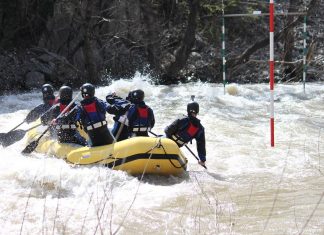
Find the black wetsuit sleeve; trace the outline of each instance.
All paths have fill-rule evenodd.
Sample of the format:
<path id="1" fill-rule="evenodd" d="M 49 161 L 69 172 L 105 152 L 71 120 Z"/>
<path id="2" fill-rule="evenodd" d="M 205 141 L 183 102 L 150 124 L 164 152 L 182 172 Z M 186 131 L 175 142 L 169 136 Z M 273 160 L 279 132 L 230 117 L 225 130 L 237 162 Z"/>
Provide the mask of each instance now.
<path id="1" fill-rule="evenodd" d="M 165 131 L 167 137 L 170 137 L 177 132 L 178 132 L 179 128 L 180 128 L 180 124 L 181 120 L 179 119 L 176 120 L 168 126 L 166 127 L 164 131 Z"/>
<path id="2" fill-rule="evenodd" d="M 57 105 L 56 105 L 52 108 L 47 112 L 46 112 L 40 117 L 41 119 L 42 124 L 47 125 L 49 124 L 49 122 L 58 116 L 60 112 L 59 106 Z"/>
<path id="3" fill-rule="evenodd" d="M 116 100 L 122 100 L 124 99 L 120 97 L 115 95 L 107 95 L 106 98 L 107 103 L 112 105 L 116 103 Z"/>
<path id="4" fill-rule="evenodd" d="M 203 127 L 202 129 L 198 135 L 197 135 L 196 139 L 197 145 L 197 149 L 198 155 L 201 161 L 204 162 L 206 161 L 206 149 L 205 136 L 205 132 Z"/>
<path id="5" fill-rule="evenodd" d="M 26 118 L 26 122 L 29 123 L 30 123 L 37 120 L 44 112 L 44 104 L 41 104 L 37 106 L 29 112 Z"/>
<path id="6" fill-rule="evenodd" d="M 107 111 L 110 115 L 111 114 L 119 116 L 124 115 L 130 107 L 130 103 L 127 101 L 121 98 L 114 100 L 114 103 L 109 103 L 108 101 L 109 104 L 107 108 Z"/>
<path id="7" fill-rule="evenodd" d="M 126 111 L 120 107 L 119 107 L 115 105 L 108 105 L 107 110 L 107 111 L 109 114 L 118 115 L 118 116 L 121 115 L 125 114 Z"/>

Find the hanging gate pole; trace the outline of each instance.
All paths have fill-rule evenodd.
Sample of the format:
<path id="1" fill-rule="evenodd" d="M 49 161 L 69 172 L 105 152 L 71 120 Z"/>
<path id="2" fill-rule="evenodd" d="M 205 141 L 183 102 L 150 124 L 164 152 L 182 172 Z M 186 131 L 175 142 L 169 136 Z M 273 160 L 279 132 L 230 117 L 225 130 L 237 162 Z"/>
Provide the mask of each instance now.
<path id="1" fill-rule="evenodd" d="M 224 94 L 226 93 L 226 88 L 225 90 L 226 82 L 226 66 L 225 49 L 225 26 L 224 9 L 224 4 L 223 0 L 222 1 L 222 33 L 222 37 L 221 35 L 222 43 L 222 47 L 221 51 L 222 57 L 222 72 L 223 78 Z"/>
<path id="2" fill-rule="evenodd" d="M 270 88 L 270 127 L 271 143 L 271 147 L 274 147 L 274 0 L 270 0 L 269 9 L 269 15 L 270 13 L 269 21 L 270 41 L 270 53 L 269 68 Z"/>
<path id="3" fill-rule="evenodd" d="M 226 66 L 225 49 L 225 20 L 223 16 L 222 21 L 222 66 L 223 78 L 224 94 L 226 93 L 225 87 L 226 83 Z"/>
<path id="4" fill-rule="evenodd" d="M 307 53 L 307 41 L 306 43 L 307 37 L 307 15 L 305 15 L 304 18 L 303 33 L 304 37 L 303 42 L 303 90 L 305 95 L 305 87 L 307 72 L 307 63 L 306 59 Z"/>

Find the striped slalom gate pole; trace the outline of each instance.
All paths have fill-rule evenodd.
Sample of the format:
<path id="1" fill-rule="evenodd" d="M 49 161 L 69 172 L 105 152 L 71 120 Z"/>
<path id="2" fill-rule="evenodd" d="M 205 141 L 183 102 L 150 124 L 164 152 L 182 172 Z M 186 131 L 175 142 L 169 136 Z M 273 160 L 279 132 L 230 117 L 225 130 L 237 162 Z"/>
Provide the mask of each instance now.
<path id="1" fill-rule="evenodd" d="M 270 53 L 269 68 L 270 88 L 270 125 L 271 143 L 271 147 L 274 147 L 274 0 L 270 0 L 269 9 L 269 15 L 270 13 L 269 21 L 270 41 Z"/>
<path id="2" fill-rule="evenodd" d="M 225 84 L 226 86 L 226 66 L 225 49 L 225 19 L 226 18 L 222 17 L 222 66 L 223 78 L 224 94 L 226 93 Z"/>
<path id="3" fill-rule="evenodd" d="M 225 72 L 226 67 L 225 50 L 225 18 L 235 17 L 258 16 L 260 17 L 269 16 L 270 45 L 270 54 L 269 67 L 270 89 L 270 128 L 271 142 L 271 146 L 274 147 L 274 88 L 274 69 L 275 65 L 274 56 L 274 16 L 280 16 L 295 15 L 293 16 L 307 15 L 307 12 L 281 12 L 275 13 L 274 0 L 270 0 L 269 9 L 269 13 L 263 13 L 260 11 L 253 11 L 253 13 L 235 14 L 224 14 L 224 6 L 222 1 L 223 8 L 223 12 L 222 19 L 223 17 L 222 30 L 222 43 L 223 73 L 224 91 L 225 93 L 226 74 L 226 70 Z M 305 23 L 304 24 L 304 31 L 305 35 L 304 40 L 304 58 L 303 56 L 304 64 L 304 80 L 306 80 L 307 65 L 306 56 L 307 52 L 306 45 L 306 18 L 304 18 Z"/>
<path id="4" fill-rule="evenodd" d="M 306 43 L 307 37 L 307 15 L 304 16 L 303 33 L 303 64 L 303 90 L 305 95 L 305 87 L 307 72 L 307 63 L 306 59 L 307 53 L 307 41 Z"/>
<path id="5" fill-rule="evenodd" d="M 223 0 L 222 1 L 222 33 L 222 37 L 221 35 L 222 41 L 222 47 L 221 51 L 222 55 L 222 72 L 223 78 L 224 94 L 226 94 L 226 88 L 225 90 L 226 82 L 226 66 L 225 49 L 225 26 L 224 9 L 224 4 Z"/>

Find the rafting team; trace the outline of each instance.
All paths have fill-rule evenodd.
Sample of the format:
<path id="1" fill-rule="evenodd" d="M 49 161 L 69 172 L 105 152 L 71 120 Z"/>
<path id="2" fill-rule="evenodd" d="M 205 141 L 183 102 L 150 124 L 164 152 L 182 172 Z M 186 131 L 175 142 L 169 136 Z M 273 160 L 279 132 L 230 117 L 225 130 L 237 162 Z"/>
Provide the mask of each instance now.
<path id="1" fill-rule="evenodd" d="M 106 102 L 100 99 L 95 96 L 95 86 L 89 83 L 85 83 L 80 87 L 82 99 L 79 106 L 73 101 L 72 96 L 73 92 L 71 87 L 65 85 L 60 88 L 58 97 L 54 97 L 54 89 L 52 85 L 46 83 L 42 87 L 43 103 L 39 105 L 29 112 L 26 118 L 27 124 L 40 118 L 43 125 L 49 125 L 51 134 L 57 137 L 59 142 L 64 143 L 72 143 L 84 146 L 99 146 L 111 144 L 115 141 L 119 141 L 136 136 L 149 136 L 148 134 L 154 126 L 155 120 L 153 111 L 144 101 L 144 91 L 139 89 L 131 91 L 125 99 L 118 96 L 114 93 L 106 95 Z M 199 110 L 199 104 L 194 101 L 187 104 L 187 111 L 188 115 L 176 120 L 170 125 L 165 128 L 165 136 L 175 141 L 180 148 L 193 140 L 191 139 L 196 139 L 198 156 L 200 160 L 199 164 L 205 166 L 206 156 L 204 128 L 197 117 Z M 114 125 L 111 131 L 108 128 L 106 118 L 106 112 L 113 115 Z M 89 137 L 88 141 L 79 134 L 78 127 L 78 123 L 82 127 Z M 56 118 L 63 112 L 60 118 Z"/>

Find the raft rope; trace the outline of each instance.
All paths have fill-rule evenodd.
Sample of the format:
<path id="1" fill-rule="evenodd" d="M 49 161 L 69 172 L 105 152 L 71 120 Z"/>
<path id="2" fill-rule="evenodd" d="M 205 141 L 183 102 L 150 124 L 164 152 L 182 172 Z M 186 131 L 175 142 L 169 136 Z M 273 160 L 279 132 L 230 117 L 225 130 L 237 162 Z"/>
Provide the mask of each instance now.
<path id="1" fill-rule="evenodd" d="M 104 160 L 111 159 L 117 160 L 126 159 L 124 158 L 120 158 L 112 156 L 114 155 L 109 155 L 109 156 L 98 161 L 93 163 L 94 164 L 100 162 Z M 159 148 L 161 146 L 163 147 L 161 143 L 161 140 L 159 139 L 158 143 L 155 145 L 150 149 L 146 152 L 143 154 L 146 154 L 150 152 L 156 148 Z M 149 160 L 152 156 L 153 153 L 151 153 L 148 159 Z M 104 166 L 108 166 L 108 163 L 107 163 L 105 164 L 104 165 Z"/>
<path id="2" fill-rule="evenodd" d="M 112 234 L 117 234 L 118 232 L 121 228 L 124 223 L 125 219 L 127 218 L 128 214 L 134 203 L 138 194 L 139 189 L 142 181 L 144 177 L 148 164 L 149 161 L 147 161 L 142 174 L 140 178 L 139 183 L 136 190 L 134 197 L 121 222 L 119 226 Z M 161 138 L 158 138 L 157 143 L 155 146 L 150 149 L 147 153 L 151 151 L 156 148 L 160 147 L 161 145 Z M 153 154 L 154 153 L 150 153 L 148 160 L 150 160 Z"/>
<path id="3" fill-rule="evenodd" d="M 158 141 L 156 145 L 155 145 L 150 149 L 146 152 L 144 153 L 146 154 L 150 152 L 156 148 L 159 148 L 164 145 L 161 144 L 161 138 L 158 138 Z M 152 152 L 151 155 L 153 154 Z"/>
<path id="4" fill-rule="evenodd" d="M 92 163 L 92 164 L 96 164 L 96 163 L 109 159 L 119 160 L 124 159 L 126 158 L 121 158 L 115 157 L 112 155 L 107 156 L 109 157 L 104 158 Z M 157 144 L 151 148 L 151 149 L 146 152 L 145 153 L 145 154 L 148 153 L 156 148 L 159 148 L 161 144 L 160 142 L 162 141 L 159 141 L 158 144 Z M 109 164 L 107 163 L 105 164 L 103 165 L 106 166 Z M 149 160 L 151 157 L 150 155 Z"/>
<path id="5" fill-rule="evenodd" d="M 170 158 L 168 159 L 172 166 L 177 169 L 184 168 L 185 167 L 187 163 L 186 162 L 182 165 L 179 166 L 181 167 L 176 166 L 172 161 Z M 163 145 L 161 143 L 161 146 L 163 150 L 165 155 L 167 155 L 166 151 Z"/>
<path id="6" fill-rule="evenodd" d="M 25 207 L 23 212 L 23 216 L 20 228 L 20 230 L 19 234 L 21 235 L 23 231 L 24 224 L 26 217 L 27 213 L 27 209 L 29 205 L 30 200 L 32 197 L 33 188 L 35 184 L 37 177 L 39 174 L 40 169 L 39 168 L 41 167 L 39 167 L 36 172 L 33 179 L 32 183 L 30 187 L 30 189 L 26 202 Z"/>
<path id="7" fill-rule="evenodd" d="M 158 148 L 162 147 L 162 148 L 164 152 L 164 154 L 166 157 L 167 160 L 167 153 L 164 147 L 161 143 L 161 137 L 157 138 L 159 139 L 157 144 L 152 148 L 146 152 L 144 153 L 148 153 L 156 148 Z M 184 164 L 179 166 L 179 167 L 174 164 L 170 158 L 168 159 L 172 166 L 177 169 L 183 168 L 186 164 L 185 162 Z"/>

